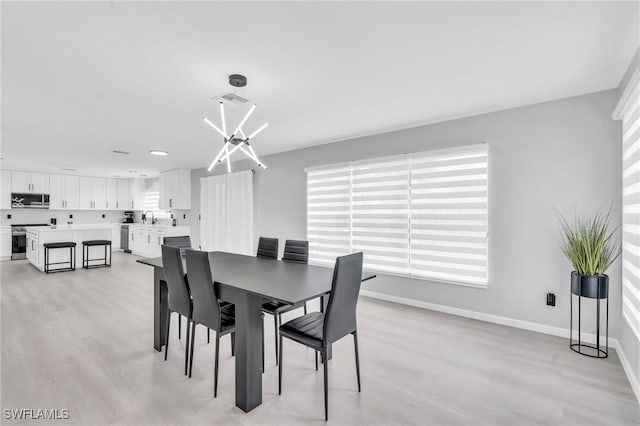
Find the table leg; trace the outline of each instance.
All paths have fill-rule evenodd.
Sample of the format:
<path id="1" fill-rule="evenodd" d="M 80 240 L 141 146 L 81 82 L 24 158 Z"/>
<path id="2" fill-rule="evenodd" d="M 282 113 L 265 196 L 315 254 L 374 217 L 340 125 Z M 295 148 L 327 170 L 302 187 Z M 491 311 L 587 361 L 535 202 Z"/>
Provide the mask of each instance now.
<path id="1" fill-rule="evenodd" d="M 166 344 L 166 329 L 168 305 L 167 303 L 168 293 L 167 287 L 164 276 L 163 269 L 159 267 L 154 267 L 154 349 L 157 351 L 161 351 L 164 344 Z"/>
<path id="2" fill-rule="evenodd" d="M 327 295 L 325 296 L 321 296 L 320 299 L 320 308 L 321 312 L 325 313 L 328 305 L 329 296 Z M 332 345 L 328 344 L 326 348 L 326 354 L 327 360 L 331 360 L 332 356 Z M 324 362 L 324 358 L 322 358 L 322 362 Z"/>
<path id="3" fill-rule="evenodd" d="M 261 310 L 264 300 L 260 297 L 243 292 L 234 292 L 232 300 L 235 305 L 235 317 L 236 321 L 235 342 L 236 401 L 236 406 L 247 413 L 262 403 L 262 356 L 263 322 Z"/>

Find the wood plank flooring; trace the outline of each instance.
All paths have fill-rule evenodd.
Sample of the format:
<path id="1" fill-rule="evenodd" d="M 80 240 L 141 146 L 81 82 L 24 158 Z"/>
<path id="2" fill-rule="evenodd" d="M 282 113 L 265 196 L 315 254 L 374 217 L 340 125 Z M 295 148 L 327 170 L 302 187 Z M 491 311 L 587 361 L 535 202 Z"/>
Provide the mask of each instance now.
<path id="1" fill-rule="evenodd" d="M 197 329 L 192 380 L 184 377 L 184 337 L 177 341 L 177 321 L 173 320 L 168 362 L 152 346 L 152 268 L 135 263 L 136 256 L 114 252 L 113 267 L 45 275 L 23 261 L 1 262 L 1 408 L 67 408 L 71 419 L 51 421 L 7 420 L 2 413 L 2 424 L 147 425 L 263 425 L 324 424 L 322 370 L 315 372 L 313 351 L 285 339 L 283 393 L 278 397 L 272 319 L 266 316 L 266 371 L 263 377 L 263 405 L 247 414 L 234 406 L 234 371 L 228 336 L 222 339 L 218 398 L 213 399 L 213 343 L 207 345 L 205 328 Z M 330 424 L 348 425 L 640 425 L 640 409 L 614 350 L 606 361 L 593 359 L 570 352 L 565 339 L 361 297 L 358 308 L 362 393 L 357 392 L 352 339 L 346 338 L 335 344 L 329 371 Z"/>

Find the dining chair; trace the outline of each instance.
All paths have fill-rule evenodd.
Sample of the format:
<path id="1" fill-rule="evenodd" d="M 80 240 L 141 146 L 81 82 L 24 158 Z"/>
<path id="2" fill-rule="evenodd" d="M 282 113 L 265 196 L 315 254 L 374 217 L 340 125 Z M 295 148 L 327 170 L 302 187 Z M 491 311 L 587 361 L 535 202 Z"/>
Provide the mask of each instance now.
<path id="1" fill-rule="evenodd" d="M 219 364 L 219 353 L 220 337 L 231 333 L 232 348 L 234 347 L 235 327 L 235 305 L 231 304 L 221 306 L 214 281 L 208 252 L 193 250 L 186 250 L 186 261 L 189 280 L 193 298 L 193 312 L 191 326 L 191 342 L 189 368 L 189 378 L 192 374 L 194 352 L 195 330 L 196 324 L 204 325 L 209 329 L 214 330 L 216 334 L 214 371 L 214 397 L 217 397 L 218 374 Z"/>
<path id="2" fill-rule="evenodd" d="M 181 249 L 181 254 L 184 253 L 184 250 L 192 247 L 191 242 L 190 236 L 179 236 L 163 237 L 163 245 L 169 245 L 167 246 L 177 247 Z M 181 339 L 181 316 L 178 316 L 178 339 Z"/>
<path id="3" fill-rule="evenodd" d="M 361 391 L 357 333 L 356 305 L 360 289 L 363 260 L 363 252 L 360 252 L 336 258 L 331 289 L 325 313 L 315 312 L 296 318 L 280 326 L 280 343 L 278 387 L 278 394 L 281 395 L 282 383 L 283 338 L 285 337 L 316 350 L 316 370 L 318 366 L 317 356 L 318 352 L 322 354 L 324 371 L 324 396 L 325 420 L 328 420 L 328 364 L 326 356 L 328 346 L 349 334 L 353 335 L 358 387 L 358 392 Z"/>
<path id="4" fill-rule="evenodd" d="M 307 314 L 307 306 L 305 301 L 297 304 L 288 304 L 277 301 L 272 301 L 262 305 L 263 312 L 272 315 L 274 319 L 275 353 L 276 361 L 276 366 L 278 363 L 278 329 L 282 319 L 282 314 L 292 311 L 301 307 L 304 309 L 304 314 Z M 305 264 L 308 264 L 308 241 L 292 240 L 286 240 L 282 261 Z"/>
<path id="5" fill-rule="evenodd" d="M 260 237 L 259 240 L 257 253 L 257 257 L 273 259 L 277 259 L 278 251 L 278 239 L 274 238 Z"/>
<path id="6" fill-rule="evenodd" d="M 166 245 L 162 245 L 162 261 L 168 292 L 168 308 L 165 353 L 164 359 L 167 360 L 169 342 L 171 313 L 175 312 L 179 315 L 184 315 L 187 319 L 186 341 L 185 348 L 185 376 L 187 373 L 187 367 L 189 352 L 189 326 L 192 316 L 193 307 L 188 283 L 186 278 L 179 248 Z"/>

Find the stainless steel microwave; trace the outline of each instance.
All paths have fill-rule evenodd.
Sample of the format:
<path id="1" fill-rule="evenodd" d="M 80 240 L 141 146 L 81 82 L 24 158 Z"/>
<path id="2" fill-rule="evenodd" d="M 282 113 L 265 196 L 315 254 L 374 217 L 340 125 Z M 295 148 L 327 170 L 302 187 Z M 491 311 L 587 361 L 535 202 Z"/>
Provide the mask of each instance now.
<path id="1" fill-rule="evenodd" d="M 11 193 L 11 208 L 30 208 L 49 209 L 49 194 L 21 193 Z"/>

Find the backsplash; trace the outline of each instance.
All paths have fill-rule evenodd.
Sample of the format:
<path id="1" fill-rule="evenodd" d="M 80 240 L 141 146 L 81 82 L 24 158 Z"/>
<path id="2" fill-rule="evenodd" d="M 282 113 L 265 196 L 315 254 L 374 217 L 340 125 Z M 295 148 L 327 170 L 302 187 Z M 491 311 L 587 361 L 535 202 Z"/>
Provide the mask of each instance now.
<path id="1" fill-rule="evenodd" d="M 122 211 L 70 211 L 39 209 L 11 209 L 9 210 L 1 210 L 0 225 L 7 226 L 14 224 L 49 224 L 51 218 L 56 218 L 58 224 L 65 224 L 71 220 L 75 224 L 118 223 L 122 222 L 124 216 Z M 192 212 L 188 210 L 177 210 L 173 212 L 177 225 L 189 225 L 189 216 Z M 142 223 L 141 217 L 142 211 L 135 211 L 135 223 Z M 160 218 L 157 223 L 164 224 L 171 224 L 171 218 Z M 6 218 L 10 213 L 11 219 Z M 72 219 L 68 216 L 73 215 Z M 182 218 L 186 215 L 186 219 Z"/>
<path id="2" fill-rule="evenodd" d="M 58 224 L 65 224 L 69 221 L 73 221 L 74 224 L 117 223 L 122 222 L 124 217 L 122 211 L 70 211 L 39 209 L 12 209 L 8 210 L 1 210 L 1 215 L 0 224 L 5 226 L 13 224 L 49 224 L 51 218 L 56 218 Z M 140 221 L 140 213 L 136 211 L 136 221 Z M 11 219 L 8 219 L 7 215 L 11 215 Z M 72 220 L 68 217 L 72 215 Z M 105 217 L 102 217 L 103 213 Z"/>

